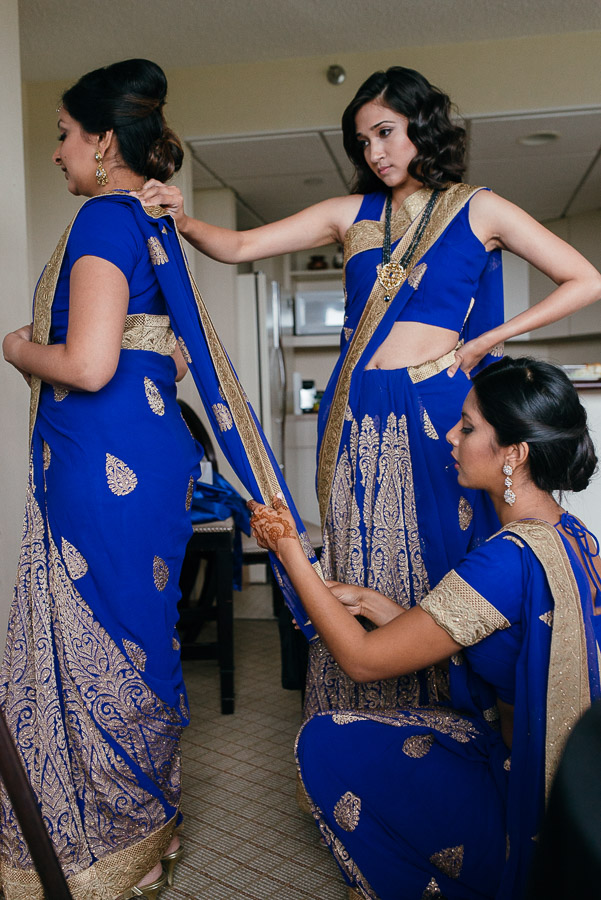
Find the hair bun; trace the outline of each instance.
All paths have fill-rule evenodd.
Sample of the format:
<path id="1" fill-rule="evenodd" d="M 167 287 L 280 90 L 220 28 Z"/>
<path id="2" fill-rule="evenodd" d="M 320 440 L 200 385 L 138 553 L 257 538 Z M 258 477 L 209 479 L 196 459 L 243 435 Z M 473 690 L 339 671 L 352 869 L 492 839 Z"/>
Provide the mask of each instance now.
<path id="1" fill-rule="evenodd" d="M 183 150 L 178 138 L 165 122 L 163 111 L 167 93 L 167 81 L 163 70 L 154 62 L 144 59 L 128 59 L 88 73 L 63 95 L 62 103 L 88 134 L 98 134 L 110 130 L 114 131 L 123 160 L 132 171 L 145 177 L 166 181 L 182 166 Z"/>

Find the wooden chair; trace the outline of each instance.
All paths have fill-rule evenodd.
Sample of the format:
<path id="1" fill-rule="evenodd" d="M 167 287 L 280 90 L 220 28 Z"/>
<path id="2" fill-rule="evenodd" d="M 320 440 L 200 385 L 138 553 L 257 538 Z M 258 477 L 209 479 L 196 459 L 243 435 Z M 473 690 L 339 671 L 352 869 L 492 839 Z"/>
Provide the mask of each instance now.
<path id="1" fill-rule="evenodd" d="M 221 710 L 224 715 L 234 713 L 233 589 L 233 550 L 235 527 L 233 518 L 223 520 L 193 524 L 193 533 L 188 544 L 180 578 L 181 600 L 179 606 L 180 615 L 178 630 L 180 634 L 182 659 L 216 659 L 219 665 Z M 178 400 L 183 417 L 193 435 L 204 448 L 205 458 L 212 463 L 213 471 L 218 471 L 217 460 L 211 438 L 198 416 L 185 401 Z M 198 640 L 204 625 L 215 620 L 217 633 L 215 640 Z M 196 598 L 192 597 L 200 567 L 203 562 L 205 567 L 201 590 Z"/>

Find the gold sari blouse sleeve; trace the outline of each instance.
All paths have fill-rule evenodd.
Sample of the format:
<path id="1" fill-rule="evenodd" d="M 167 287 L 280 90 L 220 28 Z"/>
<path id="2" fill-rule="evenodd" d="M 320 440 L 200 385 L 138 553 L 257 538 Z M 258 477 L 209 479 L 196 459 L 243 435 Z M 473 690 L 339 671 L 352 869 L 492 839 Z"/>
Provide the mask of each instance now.
<path id="1" fill-rule="evenodd" d="M 420 606 L 459 644 L 465 647 L 475 644 L 487 637 L 495 631 L 508 628 L 511 622 L 485 598 L 461 577 L 455 570 L 451 570 L 421 602 Z"/>

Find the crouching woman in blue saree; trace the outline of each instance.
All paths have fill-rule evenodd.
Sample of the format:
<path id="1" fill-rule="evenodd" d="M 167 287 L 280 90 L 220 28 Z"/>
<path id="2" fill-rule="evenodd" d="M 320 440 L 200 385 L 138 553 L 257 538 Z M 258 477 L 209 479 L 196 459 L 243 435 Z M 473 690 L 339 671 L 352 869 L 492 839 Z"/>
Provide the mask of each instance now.
<path id="1" fill-rule="evenodd" d="M 601 276 L 582 256 L 516 206 L 486 189 L 461 183 L 465 167 L 465 130 L 452 120 L 450 99 L 419 73 L 399 66 L 369 76 L 341 117 L 344 145 L 356 173 L 352 194 L 326 200 L 281 221 L 243 232 L 214 227 L 185 214 L 179 189 L 149 180 L 140 194 L 143 202 L 166 204 L 186 241 L 221 262 L 234 263 L 317 247 L 333 242 L 344 243 L 345 318 L 338 359 L 319 409 L 317 485 L 323 534 L 322 566 L 326 576 L 379 590 L 407 609 L 421 599 L 464 554 L 495 531 L 499 524 L 485 495 L 459 485 L 449 467 L 443 437 L 457 419 L 470 384 L 468 375 L 501 356 L 503 341 L 556 320 L 601 297 Z M 437 700 L 438 684 L 433 672 L 359 686 L 345 678 L 318 641 L 311 646 L 305 712 L 348 706 L 371 709 Z M 501 249 L 524 257 L 558 285 L 543 301 L 504 323 Z"/>
<path id="2" fill-rule="evenodd" d="M 342 710 L 317 713 L 303 724 L 296 745 L 298 767 L 322 836 L 339 864 L 354 897 L 387 900 L 517 900 L 521 898 L 549 787 L 566 737 L 581 713 L 600 695 L 598 645 L 601 636 L 599 543 L 583 524 L 558 503 L 555 492 L 585 489 L 597 463 L 582 404 L 563 370 L 544 362 L 506 357 L 475 375 L 459 421 L 447 435 L 460 486 L 486 490 L 499 516 L 502 528 L 482 546 L 473 550 L 414 607 L 406 612 L 384 595 L 363 587 L 321 583 L 304 561 L 288 511 L 254 505 L 251 523 L 260 545 L 277 549 L 321 638 L 347 675 L 358 682 L 407 674 L 432 664 L 449 665 L 451 706 L 412 708 L 386 712 Z M 359 614 L 378 626 L 367 632 L 357 620 Z"/>

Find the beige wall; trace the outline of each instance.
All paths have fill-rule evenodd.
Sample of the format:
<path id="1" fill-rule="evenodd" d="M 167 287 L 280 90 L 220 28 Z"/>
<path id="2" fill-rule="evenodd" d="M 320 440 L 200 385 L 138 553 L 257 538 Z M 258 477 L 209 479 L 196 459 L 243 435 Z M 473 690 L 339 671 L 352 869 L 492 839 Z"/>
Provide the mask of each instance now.
<path id="1" fill-rule="evenodd" d="M 0 183 L 3 200 L 4 214 L 0 219 L 0 270 L 2 274 L 2 301 L 0 305 L 0 329 L 2 336 L 31 320 L 26 277 L 26 222 L 18 19 L 18 0 L 4 0 L 2 10 L 2 27 L 0 31 L 0 116 L 4 124 L 0 168 Z M 8 611 L 14 587 L 23 514 L 27 467 L 27 424 L 28 390 L 21 376 L 11 367 L 4 364 L 1 371 L 2 397 L 2 454 L 0 488 L 0 543 L 2 549 L 0 567 L 0 654 L 3 647 Z"/>

